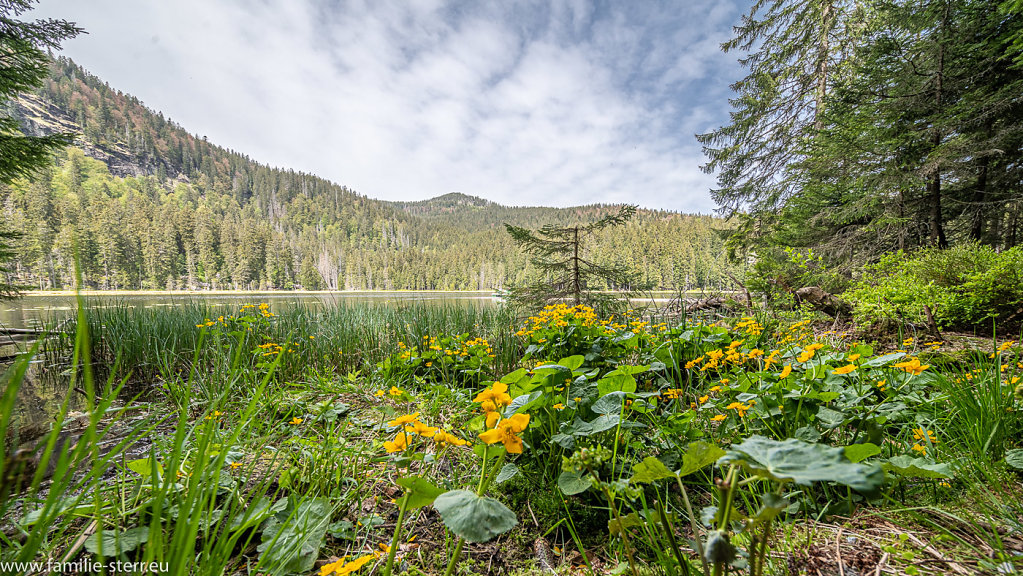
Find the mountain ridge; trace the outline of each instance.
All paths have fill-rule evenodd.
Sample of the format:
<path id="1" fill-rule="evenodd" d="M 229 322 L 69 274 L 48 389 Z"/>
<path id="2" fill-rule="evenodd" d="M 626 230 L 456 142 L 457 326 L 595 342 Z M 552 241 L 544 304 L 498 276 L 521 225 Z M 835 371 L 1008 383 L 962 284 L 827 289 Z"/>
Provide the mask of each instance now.
<path id="1" fill-rule="evenodd" d="M 21 182 L 0 191 L 0 209 L 15 222 L 21 222 L 23 256 L 15 265 L 14 277 L 39 289 L 67 287 L 73 277 L 75 245 L 82 247 L 84 284 L 99 288 L 195 288 L 424 289 L 497 289 L 522 280 L 531 273 L 529 263 L 503 230 L 504 221 L 527 227 L 596 220 L 613 207 L 600 204 L 567 208 L 504 206 L 477 196 L 453 193 L 413 202 L 391 202 L 374 199 L 314 175 L 256 162 L 244 154 L 214 144 L 148 108 L 135 97 L 114 89 L 67 58 L 56 58 L 43 88 L 19 100 L 12 111 L 29 132 L 77 131 L 76 143 L 35 183 Z M 626 257 L 659 288 L 720 283 L 725 262 L 717 229 L 728 225 L 718 218 L 641 209 L 634 222 L 617 233 L 630 242 L 623 246 L 610 235 L 593 246 L 595 257 Z M 616 245 L 616 251 L 600 254 L 603 246 Z M 685 262 L 686 253 L 702 256 Z"/>

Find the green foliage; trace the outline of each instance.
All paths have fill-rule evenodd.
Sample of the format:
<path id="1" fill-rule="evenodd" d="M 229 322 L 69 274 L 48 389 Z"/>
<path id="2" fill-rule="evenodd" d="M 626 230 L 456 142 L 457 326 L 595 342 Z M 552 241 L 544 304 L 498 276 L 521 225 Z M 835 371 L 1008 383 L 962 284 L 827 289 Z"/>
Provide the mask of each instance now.
<path id="1" fill-rule="evenodd" d="M 751 474 L 781 483 L 790 482 L 805 485 L 823 481 L 834 482 L 851 487 L 862 492 L 870 492 L 880 487 L 884 477 L 879 467 L 852 463 L 845 457 L 845 448 L 832 448 L 792 438 L 780 441 L 752 435 L 741 443 L 733 446 L 720 462 L 724 464 L 739 464 Z"/>
<path id="2" fill-rule="evenodd" d="M 59 49 L 61 42 L 77 35 L 82 30 L 63 20 L 20 21 L 16 18 L 33 7 L 35 0 L 6 0 L 0 4 L 0 73 L 0 107 L 7 109 L 7 102 L 22 93 L 41 86 L 48 73 L 49 57 L 44 49 Z M 36 172 L 50 164 L 53 153 L 70 143 L 73 134 L 62 133 L 45 136 L 29 136 L 23 133 L 18 121 L 4 113 L 0 118 L 0 189 L 18 178 L 33 176 Z M 12 272 L 9 266 L 15 255 L 13 244 L 20 236 L 16 231 L 0 228 L 0 300 L 18 297 L 19 286 L 9 280 Z"/>
<path id="3" fill-rule="evenodd" d="M 513 303 L 527 309 L 536 309 L 552 303 L 567 300 L 578 306 L 584 304 L 606 309 L 616 303 L 619 297 L 594 291 L 598 284 L 614 290 L 631 290 L 638 287 L 638 277 L 622 264 L 604 264 L 596 262 L 586 241 L 595 232 L 624 225 L 636 214 L 636 206 L 624 205 L 617 211 L 588 224 L 564 225 L 546 225 L 537 232 L 505 223 L 506 229 L 516 243 L 526 253 L 537 272 L 537 277 L 512 288 L 509 298 Z"/>
<path id="4" fill-rule="evenodd" d="M 422 342 L 407 344 L 401 340 L 398 345 L 401 351 L 394 354 L 377 364 L 375 373 L 384 379 L 404 384 L 418 379 L 423 382 L 442 383 L 456 386 L 477 384 L 484 375 L 492 372 L 495 356 L 489 343 L 485 338 L 473 337 L 468 333 L 449 335 L 443 334 L 436 336 L 424 336 Z"/>
<path id="5" fill-rule="evenodd" d="M 777 252 L 784 247 L 812 248 L 843 274 L 890 252 L 977 242 L 1006 250 L 1020 243 L 1021 134 L 1016 128 L 1023 117 L 1023 105 L 1017 97 L 1023 85 L 1020 48 L 1023 35 L 1023 12 L 1018 1 L 951 0 L 940 2 L 897 1 L 875 4 L 838 0 L 812 2 L 784 1 L 754 3 L 723 49 L 737 52 L 748 74 L 735 84 L 729 123 L 700 137 L 709 161 L 704 169 L 717 172 L 718 188 L 711 193 L 724 211 L 746 213 L 732 242 L 749 247 L 749 252 L 785 268 Z M 783 271 L 765 270 L 773 278 Z"/>
<path id="6" fill-rule="evenodd" d="M 1023 249 L 1018 247 L 999 253 L 987 245 L 965 244 L 946 250 L 925 250 L 911 256 L 900 253 L 890 254 L 867 268 L 862 278 L 843 296 L 854 304 L 854 315 L 857 323 L 888 327 L 904 322 L 923 324 L 927 322 L 925 306 L 929 308 L 939 326 L 953 328 L 990 327 L 992 322 L 998 323 L 1003 329 L 1014 330 L 1023 320 Z"/>
<path id="7" fill-rule="evenodd" d="M 486 542 L 514 527 L 518 523 L 515 514 L 499 501 L 491 497 L 479 496 L 468 490 L 451 490 L 437 497 L 433 505 L 441 515 L 445 525 L 460 537 L 470 542 Z"/>

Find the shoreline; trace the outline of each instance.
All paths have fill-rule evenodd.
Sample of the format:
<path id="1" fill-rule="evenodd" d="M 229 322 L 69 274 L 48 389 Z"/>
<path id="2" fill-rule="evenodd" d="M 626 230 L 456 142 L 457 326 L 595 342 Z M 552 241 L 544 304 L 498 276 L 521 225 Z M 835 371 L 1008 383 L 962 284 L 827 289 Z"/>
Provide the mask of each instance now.
<path id="1" fill-rule="evenodd" d="M 69 290 L 34 290 L 21 292 L 21 296 L 68 297 L 73 297 L 77 294 L 84 296 L 221 296 L 244 295 L 349 295 L 372 294 L 441 294 L 496 295 L 496 291 L 438 290 L 324 290 L 319 291 L 303 290 L 83 290 L 79 291 Z"/>

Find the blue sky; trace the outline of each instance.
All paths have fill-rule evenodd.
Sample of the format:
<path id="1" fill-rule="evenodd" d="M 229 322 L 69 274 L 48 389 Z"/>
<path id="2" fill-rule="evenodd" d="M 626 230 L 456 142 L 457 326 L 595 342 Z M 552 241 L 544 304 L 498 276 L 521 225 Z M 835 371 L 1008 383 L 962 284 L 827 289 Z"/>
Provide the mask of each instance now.
<path id="1" fill-rule="evenodd" d="M 511 2 L 244 0 L 42 0 L 31 16 L 64 18 L 78 22 L 89 33 L 66 43 L 63 52 L 123 92 L 128 92 L 196 134 L 268 164 L 318 174 L 374 198 L 411 201 L 459 191 L 505 204 L 567 206 L 588 203 L 637 203 L 645 207 L 707 213 L 715 209 L 708 192 L 715 180 L 698 169 L 705 160 L 693 135 L 727 122 L 729 85 L 742 75 L 734 54 L 723 54 L 719 48 L 748 4 L 742 0 L 698 0 L 674 2 Z"/>

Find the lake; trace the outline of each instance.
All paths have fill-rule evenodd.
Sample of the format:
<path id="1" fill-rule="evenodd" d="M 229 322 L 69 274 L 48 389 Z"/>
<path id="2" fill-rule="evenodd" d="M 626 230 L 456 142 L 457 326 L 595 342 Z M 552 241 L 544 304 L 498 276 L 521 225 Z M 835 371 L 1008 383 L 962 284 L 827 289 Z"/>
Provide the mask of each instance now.
<path id="1" fill-rule="evenodd" d="M 490 292 L 445 292 L 441 291 L 405 292 L 366 291 L 324 292 L 221 292 L 95 292 L 83 293 L 86 302 L 93 305 L 124 307 L 174 307 L 197 301 L 239 307 L 243 304 L 266 302 L 276 311 L 298 306 L 317 307 L 347 302 L 356 303 L 374 302 L 385 305 L 413 301 L 427 301 L 441 303 L 460 303 L 480 305 L 494 305 L 500 301 Z M 17 300 L 0 302 L 0 328 L 36 328 L 49 321 L 59 320 L 71 314 L 75 308 L 75 298 L 73 293 L 30 293 Z"/>

